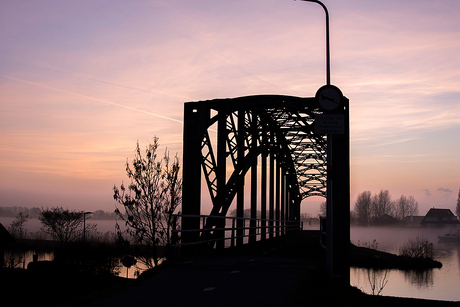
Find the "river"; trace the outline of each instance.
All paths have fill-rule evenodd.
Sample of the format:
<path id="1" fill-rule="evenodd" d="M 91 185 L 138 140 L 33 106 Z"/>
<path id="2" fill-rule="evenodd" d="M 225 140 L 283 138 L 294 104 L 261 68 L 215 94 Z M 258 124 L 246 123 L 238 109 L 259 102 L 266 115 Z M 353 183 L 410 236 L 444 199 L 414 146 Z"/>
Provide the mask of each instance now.
<path id="1" fill-rule="evenodd" d="M 376 245 L 377 250 L 398 254 L 400 249 L 407 240 L 422 236 L 432 242 L 437 253 L 436 259 L 444 265 L 439 269 L 434 269 L 422 272 L 406 272 L 398 270 L 388 270 L 385 277 L 385 271 L 376 272 L 375 276 L 371 271 L 370 277 L 377 276 L 385 285 L 380 295 L 390 296 L 418 298 L 439 300 L 460 301 L 460 292 L 457 288 L 460 284 L 460 245 L 456 243 L 448 243 L 438 242 L 437 236 L 449 230 L 435 229 L 408 228 L 367 227 L 351 227 L 350 236 L 352 243 L 362 246 Z M 370 285 L 368 270 L 351 268 L 350 273 L 350 284 L 371 295 L 372 291 Z M 97 224 L 97 231 L 102 234 L 114 231 L 115 220 L 90 220 L 87 222 Z M 30 233 L 38 232 L 40 228 L 40 222 L 34 218 L 27 222 L 26 227 Z M 120 266 L 120 276 L 134 278 L 134 268 L 128 269 Z M 10 225 L 14 218 L 0 217 L 0 221 L 6 228 Z M 53 254 L 39 255 L 39 260 L 52 260 Z M 304 229 L 309 230 L 318 229 L 317 225 L 304 224 Z M 32 252 L 26 255 L 25 267 L 32 259 Z"/>
<path id="2" fill-rule="evenodd" d="M 384 285 L 381 295 L 387 296 L 406 297 L 438 300 L 455 301 L 460 301 L 460 293 L 459 289 L 460 281 L 460 245 L 457 243 L 450 243 L 438 242 L 437 236 L 449 231 L 448 229 L 399 228 L 375 227 L 353 227 L 349 230 L 352 243 L 362 246 L 368 245 L 375 241 L 377 244 L 377 249 L 382 251 L 399 254 L 399 250 L 407 240 L 414 239 L 418 236 L 426 237 L 433 244 L 437 254 L 435 259 L 441 262 L 443 266 L 439 269 L 433 269 L 422 272 L 391 270 L 387 270 L 385 279 L 385 271 L 380 271 L 376 272 L 377 282 L 380 280 Z M 371 294 L 372 292 L 370 285 L 368 270 L 351 268 L 350 273 L 350 283 L 365 292 Z M 372 281 L 374 275 L 372 271 L 370 275 Z"/>
<path id="3" fill-rule="evenodd" d="M 21 255 L 14 255 L 15 258 L 21 257 L 21 262 L 16 265 L 17 268 L 26 268 L 29 262 L 33 261 L 33 255 L 37 254 L 39 261 L 48 261 L 54 259 L 54 253 L 35 253 L 35 251 L 28 251 Z M 101 237 L 110 232 L 115 232 L 115 220 L 97 220 L 87 219 L 87 225 L 96 224 L 97 235 Z M 44 235 L 39 232 L 42 225 L 38 219 L 31 219 L 26 222 L 25 227 L 27 231 L 27 238 L 32 239 L 42 239 Z M 136 268 L 132 267 L 128 269 L 120 263 L 119 268 L 119 276 L 131 278 L 135 278 L 135 274 Z M 16 218 L 11 217 L 0 217 L 0 223 L 7 229 Z M 125 227 L 123 222 L 119 222 L 122 231 Z M 10 259 L 9 254 L 6 254 L 5 259 Z M 141 270 L 146 268 L 144 268 L 139 264 Z M 111 235 L 108 236 L 110 239 Z"/>

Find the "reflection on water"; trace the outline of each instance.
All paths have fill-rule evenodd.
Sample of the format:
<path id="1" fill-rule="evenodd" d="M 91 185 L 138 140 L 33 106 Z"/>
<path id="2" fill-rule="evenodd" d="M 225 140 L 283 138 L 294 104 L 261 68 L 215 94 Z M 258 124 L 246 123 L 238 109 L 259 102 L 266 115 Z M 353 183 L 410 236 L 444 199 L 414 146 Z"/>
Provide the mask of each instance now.
<path id="1" fill-rule="evenodd" d="M 11 268 L 19 268 L 26 269 L 28 264 L 33 261 L 34 255 L 38 256 L 37 257 L 37 261 L 52 261 L 54 258 L 54 252 L 40 252 L 38 253 L 34 251 L 30 250 L 28 251 L 5 251 L 5 263 L 6 267 Z"/>
<path id="2" fill-rule="evenodd" d="M 54 252 L 36 252 L 32 250 L 24 251 L 5 251 L 5 264 L 7 268 L 26 269 L 29 263 L 34 261 L 34 254 L 37 258 L 37 261 L 54 261 Z M 140 263 L 137 263 L 136 266 L 132 266 L 128 268 L 122 265 L 121 258 L 116 269 L 119 273 L 118 276 L 128 278 L 137 278 L 137 275 L 143 272 L 147 268 Z"/>
<path id="3" fill-rule="evenodd" d="M 433 269 L 420 272 L 410 271 L 389 270 L 386 277 L 387 282 L 380 294 L 387 296 L 410 297 L 441 300 L 460 301 L 460 292 L 458 288 L 460 281 L 460 248 L 458 243 L 444 243 L 438 242 L 437 236 L 448 231 L 440 229 L 402 228 L 352 227 L 350 231 L 351 241 L 362 246 L 370 244 L 375 240 L 378 245 L 378 250 L 399 254 L 399 248 L 409 239 L 413 239 L 418 236 L 427 237 L 430 242 L 434 243 L 435 250 L 437 251 L 436 259 L 444 264 L 441 269 Z M 350 269 L 350 280 L 352 285 L 367 293 L 372 293 L 368 273 L 365 269 Z M 14 258 L 18 268 L 27 268 L 27 264 L 33 260 L 34 251 L 28 251 L 24 253 L 12 254 L 10 258 L 6 254 L 6 259 Z M 114 231 L 115 221 L 93 221 L 97 226 L 99 232 Z M 121 277 L 135 278 L 136 267 L 127 268 L 122 265 L 120 260 L 118 270 Z M 40 226 L 38 220 L 31 219 L 26 225 L 30 233 L 38 230 Z M 38 260 L 54 260 L 54 253 L 38 253 Z M 319 229 L 319 225 L 306 222 L 303 228 L 307 230 Z M 0 222 L 5 226 L 9 226 L 13 218 L 0 218 Z M 146 268 L 140 267 L 141 271 Z"/>
<path id="4" fill-rule="evenodd" d="M 5 261 L 7 267 L 22 268 L 26 269 L 28 264 L 33 261 L 33 256 L 37 254 L 38 258 L 37 261 L 50 261 L 54 260 L 54 252 L 37 252 L 33 250 L 26 251 L 5 251 Z M 30 219 L 26 224 L 27 235 L 29 239 L 45 239 L 43 234 L 39 234 L 42 225 L 38 219 Z M 147 268 L 139 263 L 135 266 L 128 268 L 124 267 L 120 260 L 117 269 L 119 273 L 118 276 L 123 277 L 136 278 L 136 271 L 141 272 Z M 115 220 L 91 220 L 91 223 L 97 224 L 97 232 L 104 234 L 108 232 L 115 232 Z M 11 225 L 15 218 L 11 217 L 0 217 L 0 223 L 6 228 Z M 123 222 L 119 224 L 122 230 L 126 227 Z"/>
<path id="5" fill-rule="evenodd" d="M 122 263 L 120 258 L 120 260 L 118 268 L 119 272 L 118 276 L 120 277 L 129 278 L 134 279 L 132 278 L 137 278 L 139 274 L 140 274 L 148 268 L 143 264 L 138 261 L 135 266 L 131 266 L 130 268 L 125 267 Z M 160 262 L 161 264 L 161 259 Z"/>
<path id="6" fill-rule="evenodd" d="M 460 283 L 460 245 L 457 243 L 448 243 L 438 242 L 437 235 L 444 233 L 447 230 L 437 229 L 427 229 L 415 228 L 411 229 L 403 228 L 396 228 L 352 227 L 350 233 L 352 243 L 364 246 L 366 242 L 378 241 L 378 250 L 399 254 L 399 250 L 407 240 L 413 239 L 417 236 L 423 236 L 433 243 L 437 254 L 435 259 L 443 263 L 442 269 L 433 269 L 421 271 L 411 271 L 389 270 L 386 278 L 388 282 L 382 290 L 381 295 L 387 296 L 408 297 L 441 300 L 456 301 L 460 301 L 460 291 L 457 290 Z M 352 268 L 350 271 L 350 283 L 360 289 L 365 293 L 372 294 L 372 279 L 370 282 L 367 269 Z"/>
<path id="7" fill-rule="evenodd" d="M 418 271 L 412 270 L 403 272 L 404 274 L 405 281 L 415 286 L 420 289 L 429 288 L 433 286 L 434 285 L 433 270 L 434 269 L 430 269 L 428 270 Z"/>

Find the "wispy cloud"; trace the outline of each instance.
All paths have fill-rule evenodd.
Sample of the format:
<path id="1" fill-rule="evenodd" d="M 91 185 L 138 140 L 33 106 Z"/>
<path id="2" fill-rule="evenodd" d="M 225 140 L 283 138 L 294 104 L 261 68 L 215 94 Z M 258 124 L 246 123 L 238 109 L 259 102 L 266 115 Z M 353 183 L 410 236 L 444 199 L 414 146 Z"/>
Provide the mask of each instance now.
<path id="1" fill-rule="evenodd" d="M 1 77 L 9 79 L 15 81 L 33 85 L 53 91 L 62 93 L 78 97 L 108 104 L 139 112 L 151 115 L 179 123 L 183 123 L 183 121 L 151 112 L 140 109 L 125 105 L 102 99 L 76 93 L 63 90 L 49 86 L 34 82 L 5 75 L 0 74 Z"/>
<path id="2" fill-rule="evenodd" d="M 425 193 L 426 197 L 430 197 L 432 195 L 429 189 L 423 189 L 424 193 Z"/>
<path id="3" fill-rule="evenodd" d="M 439 188 L 436 190 L 442 193 L 449 194 L 453 193 L 453 191 L 448 188 Z"/>

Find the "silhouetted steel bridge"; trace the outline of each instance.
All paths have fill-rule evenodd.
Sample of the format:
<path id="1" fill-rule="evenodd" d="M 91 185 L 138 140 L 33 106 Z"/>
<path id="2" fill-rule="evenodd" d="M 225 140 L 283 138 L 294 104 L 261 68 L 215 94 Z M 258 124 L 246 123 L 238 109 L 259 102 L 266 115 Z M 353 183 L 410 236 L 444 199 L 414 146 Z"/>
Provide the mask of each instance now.
<path id="1" fill-rule="evenodd" d="M 311 196 L 334 198 L 334 190 L 326 188 L 334 181 L 332 169 L 336 175 L 336 208 L 348 208 L 340 212 L 341 219 L 349 217 L 349 195 L 348 99 L 343 98 L 343 106 L 339 112 L 344 118 L 345 133 L 333 134 L 318 133 L 315 129 L 316 116 L 324 114 L 315 99 L 276 95 L 259 95 L 227 99 L 219 99 L 185 103 L 184 120 L 182 232 L 181 241 L 183 245 L 203 242 L 220 247 L 224 246 L 224 237 L 232 241 L 226 246 L 232 246 L 285 234 L 289 230 L 301 229 L 300 212 L 301 201 Z M 204 215 L 202 211 L 204 201 L 211 204 L 211 210 Z M 228 217 L 230 207 L 236 208 L 236 217 Z M 327 154 L 338 157 L 328 163 Z M 245 209 L 249 209 L 250 218 L 244 218 Z M 329 221 L 330 225 L 337 225 L 338 221 Z"/>
<path id="2" fill-rule="evenodd" d="M 346 279 L 349 275 L 348 265 L 350 190 L 349 102 L 340 89 L 330 84 L 329 15 L 325 5 L 318 0 L 304 0 L 321 4 L 326 15 L 326 85 L 320 88 L 313 99 L 279 95 L 260 95 L 185 103 L 184 116 L 183 169 L 183 192 L 181 246 L 203 244 L 224 248 L 226 238 L 230 239 L 230 246 L 244 244 L 247 237 L 248 243 L 285 234 L 291 230 L 301 229 L 300 208 L 302 200 L 311 196 L 327 197 L 327 217 L 323 226 L 324 241 L 327 252 L 327 269 L 330 276 L 338 275 Z M 203 203 L 211 204 L 210 214 L 202 215 Z M 228 217 L 228 211 L 233 205 L 236 209 L 236 217 Z M 250 219 L 244 218 L 246 206 L 250 208 Z M 207 188 L 202 190 L 202 182 Z"/>

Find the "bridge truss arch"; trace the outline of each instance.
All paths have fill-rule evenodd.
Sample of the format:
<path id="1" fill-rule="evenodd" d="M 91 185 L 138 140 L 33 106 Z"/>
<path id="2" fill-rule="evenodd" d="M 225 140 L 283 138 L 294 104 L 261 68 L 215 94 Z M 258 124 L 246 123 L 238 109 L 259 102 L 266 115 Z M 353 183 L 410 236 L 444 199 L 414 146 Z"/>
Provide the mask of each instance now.
<path id="1" fill-rule="evenodd" d="M 280 220 L 300 221 L 300 204 L 302 200 L 311 196 L 326 196 L 327 168 L 327 135 L 315 134 L 314 130 L 315 115 L 323 113 L 316 105 L 314 98 L 305 98 L 277 95 L 260 95 L 225 99 L 219 99 L 185 103 L 184 110 L 183 215 L 201 215 L 201 182 L 205 183 L 212 206 L 210 216 L 226 216 L 232 203 L 236 203 L 236 212 L 238 217 L 243 217 L 245 205 L 245 183 L 250 177 L 250 213 L 254 219 L 260 210 L 263 227 L 267 226 L 267 236 L 273 236 L 273 230 L 284 227 Z M 200 228 L 198 220 L 183 218 L 183 230 Z M 204 227 L 210 230 L 219 226 L 219 219 L 208 219 Z M 184 231 L 182 241 L 197 241 L 198 237 Z M 265 238 L 265 230 L 261 237 Z"/>

